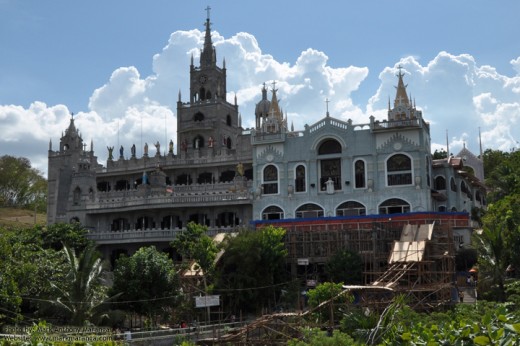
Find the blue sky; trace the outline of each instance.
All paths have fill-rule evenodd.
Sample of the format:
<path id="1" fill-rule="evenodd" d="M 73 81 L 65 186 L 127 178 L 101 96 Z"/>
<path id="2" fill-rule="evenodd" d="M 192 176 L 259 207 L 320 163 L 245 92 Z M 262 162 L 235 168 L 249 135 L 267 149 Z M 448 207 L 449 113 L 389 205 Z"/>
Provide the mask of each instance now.
<path id="1" fill-rule="evenodd" d="M 68 126 L 69 112 L 78 114 L 76 122 L 86 141 L 93 140 L 96 153 L 102 163 L 107 159 L 106 145 L 130 147 L 133 143 L 175 140 L 175 104 L 179 90 L 187 96 L 190 53 L 197 55 L 201 44 L 206 5 L 211 7 L 211 21 L 219 66 L 227 59 L 229 101 L 236 92 L 244 127 L 252 126 L 254 105 L 260 98 L 260 84 L 276 80 L 282 107 L 297 130 L 320 119 L 325 113 L 325 98 L 330 98 L 330 116 L 365 124 L 371 114 L 383 120 L 388 99 L 394 97 L 396 65 L 403 65 L 408 90 L 432 125 L 433 150 L 445 146 L 446 129 L 449 134 L 450 150 L 457 152 L 465 142 L 469 149 L 478 153 L 478 127 L 482 130 L 483 148 L 510 150 L 520 139 L 520 27 L 520 2 L 515 0 L 497 2 L 483 1 L 321 1 L 183 1 L 156 0 L 148 2 L 132 0 L 90 1 L 0 0 L 0 132 L 0 153 L 27 157 L 45 173 L 48 142 L 51 138 L 56 148 L 61 132 Z M 140 139 L 141 119 L 145 138 Z"/>

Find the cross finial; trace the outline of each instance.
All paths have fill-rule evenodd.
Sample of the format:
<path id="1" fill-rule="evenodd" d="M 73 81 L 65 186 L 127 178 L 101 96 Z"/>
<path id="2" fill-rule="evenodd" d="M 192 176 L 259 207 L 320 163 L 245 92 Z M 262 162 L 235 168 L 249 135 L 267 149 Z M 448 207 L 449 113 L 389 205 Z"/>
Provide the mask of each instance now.
<path id="1" fill-rule="evenodd" d="M 208 5 L 205 9 L 207 12 L 207 18 L 209 21 L 210 17 L 210 13 L 211 7 Z"/>
<path id="2" fill-rule="evenodd" d="M 326 114 L 328 118 L 329 115 L 329 108 L 328 108 L 330 100 L 329 100 L 327 97 L 325 101 L 326 105 Z"/>
<path id="3" fill-rule="evenodd" d="M 276 82 L 274 79 L 272 83 L 273 87 L 273 91 L 276 91 L 276 88 L 275 90 L 276 86 Z"/>
<path id="4" fill-rule="evenodd" d="M 403 67 L 399 64 L 398 67 L 399 73 L 398 77 L 402 76 L 402 75 L 401 71 Z"/>
<path id="5" fill-rule="evenodd" d="M 71 118 L 74 119 L 74 112 L 70 112 Z"/>

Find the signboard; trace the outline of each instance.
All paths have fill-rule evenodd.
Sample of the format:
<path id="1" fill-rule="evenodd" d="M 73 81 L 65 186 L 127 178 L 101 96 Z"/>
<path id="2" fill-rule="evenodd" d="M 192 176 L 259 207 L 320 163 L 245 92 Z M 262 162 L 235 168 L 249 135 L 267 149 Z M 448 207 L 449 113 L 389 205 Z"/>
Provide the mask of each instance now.
<path id="1" fill-rule="evenodd" d="M 219 306 L 220 304 L 220 296 L 218 295 L 212 295 L 208 296 L 200 296 L 194 297 L 195 299 L 195 304 L 197 308 L 207 307 L 214 306 Z"/>
<path id="2" fill-rule="evenodd" d="M 308 279 L 306 285 L 309 287 L 315 287 L 317 283 L 316 280 L 314 280 Z"/>
<path id="3" fill-rule="evenodd" d="M 309 259 L 307 258 L 298 258 L 297 260 L 297 264 L 300 265 L 309 265 Z"/>

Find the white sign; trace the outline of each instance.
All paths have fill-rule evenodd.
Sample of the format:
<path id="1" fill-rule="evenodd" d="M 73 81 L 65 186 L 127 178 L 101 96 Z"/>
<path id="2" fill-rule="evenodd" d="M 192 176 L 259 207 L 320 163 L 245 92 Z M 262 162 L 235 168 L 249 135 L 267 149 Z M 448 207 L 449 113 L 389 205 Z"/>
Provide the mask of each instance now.
<path id="1" fill-rule="evenodd" d="M 219 306 L 220 304 L 220 296 L 218 295 L 211 295 L 209 296 L 200 296 L 194 297 L 195 299 L 195 303 L 197 308 L 215 306 Z"/>
<path id="2" fill-rule="evenodd" d="M 297 264 L 300 265 L 309 265 L 309 259 L 307 258 L 298 258 L 297 260 Z"/>

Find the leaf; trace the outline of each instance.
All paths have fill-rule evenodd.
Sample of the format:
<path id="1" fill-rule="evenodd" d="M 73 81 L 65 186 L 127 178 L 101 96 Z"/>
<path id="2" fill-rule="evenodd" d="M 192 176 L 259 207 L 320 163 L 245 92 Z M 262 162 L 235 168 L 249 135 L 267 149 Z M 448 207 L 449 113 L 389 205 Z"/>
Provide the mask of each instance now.
<path id="1" fill-rule="evenodd" d="M 401 337 L 403 341 L 411 341 L 412 337 L 410 332 L 406 332 L 402 334 Z"/>
<path id="2" fill-rule="evenodd" d="M 473 339 L 473 340 L 475 344 L 480 345 L 490 345 L 491 343 L 490 339 L 486 336 L 478 336 Z"/>

